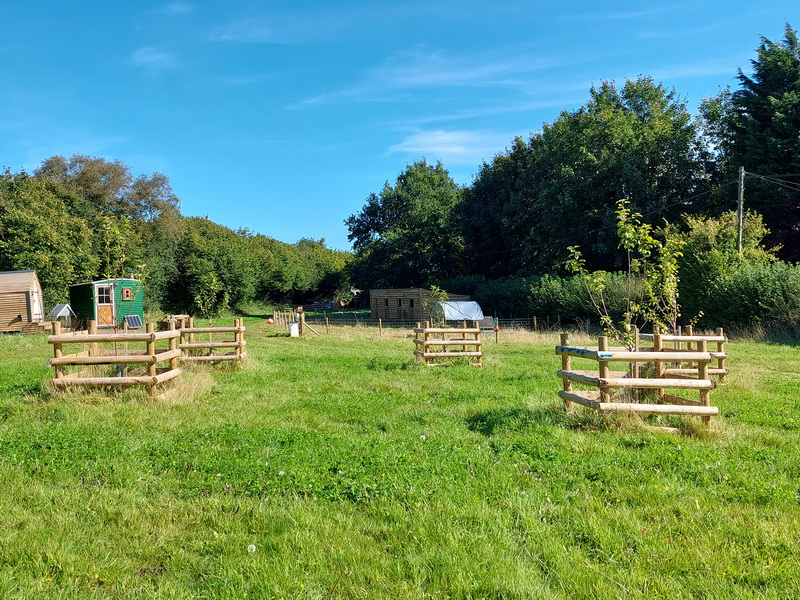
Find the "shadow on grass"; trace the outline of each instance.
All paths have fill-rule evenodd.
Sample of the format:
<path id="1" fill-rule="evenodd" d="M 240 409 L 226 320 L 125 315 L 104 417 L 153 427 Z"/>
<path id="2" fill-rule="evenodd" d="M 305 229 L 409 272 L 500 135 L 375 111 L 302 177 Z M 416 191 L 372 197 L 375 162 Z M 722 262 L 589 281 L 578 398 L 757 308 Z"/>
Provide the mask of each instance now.
<path id="1" fill-rule="evenodd" d="M 487 436 L 493 436 L 497 431 L 519 431 L 529 428 L 545 426 L 568 426 L 569 418 L 560 406 L 554 404 L 532 408 L 516 407 L 492 409 L 475 413 L 465 419 L 468 430 Z"/>
<path id="2" fill-rule="evenodd" d="M 490 437 L 500 432 L 515 432 L 543 427 L 559 427 L 569 430 L 587 432 L 599 432 L 612 431 L 620 434 L 631 433 L 654 434 L 652 433 L 675 434 L 706 440 L 714 439 L 718 434 L 716 427 L 707 428 L 697 419 L 684 417 L 646 416 L 619 414 L 615 413 L 605 414 L 592 410 L 573 408 L 568 413 L 560 404 L 549 404 L 533 408 L 515 407 L 492 409 L 479 412 L 464 419 L 469 430 Z"/>

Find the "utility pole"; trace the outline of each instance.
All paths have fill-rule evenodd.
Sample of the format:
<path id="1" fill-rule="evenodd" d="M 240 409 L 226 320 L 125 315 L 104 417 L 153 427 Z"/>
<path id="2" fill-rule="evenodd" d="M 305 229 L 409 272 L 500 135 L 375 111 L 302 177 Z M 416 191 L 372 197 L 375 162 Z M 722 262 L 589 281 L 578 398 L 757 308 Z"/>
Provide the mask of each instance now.
<path id="1" fill-rule="evenodd" d="M 739 173 L 738 198 L 738 206 L 737 210 L 738 214 L 738 236 L 737 247 L 738 253 L 741 257 L 742 252 L 743 238 L 744 202 L 744 197 L 745 171 L 743 166 L 739 166 Z"/>

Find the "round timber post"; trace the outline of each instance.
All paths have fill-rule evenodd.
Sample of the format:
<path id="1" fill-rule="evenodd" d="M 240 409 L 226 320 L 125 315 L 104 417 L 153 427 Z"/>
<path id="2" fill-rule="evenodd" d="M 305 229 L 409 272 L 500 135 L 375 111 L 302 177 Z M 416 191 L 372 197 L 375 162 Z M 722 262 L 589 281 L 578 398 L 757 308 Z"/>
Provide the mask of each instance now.
<path id="1" fill-rule="evenodd" d="M 599 359 L 599 379 L 609 379 L 609 364 L 607 360 Z M 608 352 L 608 336 L 598 336 L 598 349 L 599 353 Z M 600 387 L 600 402 L 609 402 L 610 396 L 607 388 Z"/>
<path id="2" fill-rule="evenodd" d="M 178 345 L 178 341 L 177 337 L 173 337 L 169 339 L 169 349 L 172 354 L 177 350 Z M 178 358 L 175 356 L 171 356 L 170 361 L 170 370 L 175 370 L 178 365 Z M 176 324 L 175 320 L 170 320 L 168 324 L 168 330 L 172 331 L 176 331 Z"/>
<path id="3" fill-rule="evenodd" d="M 571 371 L 571 357 L 563 352 L 561 355 L 562 367 L 562 371 L 569 372 Z M 568 393 L 572 393 L 572 381 L 565 377 L 562 379 L 563 383 L 563 390 Z M 563 348 L 569 346 L 569 333 L 560 333 L 560 344 Z M 564 399 L 565 407 L 568 412 L 571 407 L 572 402 L 566 398 Z"/>
<path id="4" fill-rule="evenodd" d="M 54 343 L 54 358 L 58 359 L 62 358 L 63 354 L 62 345 L 61 343 Z M 62 379 L 64 376 L 64 370 L 63 365 L 57 364 L 55 366 L 55 379 Z M 57 336 L 61 334 L 62 330 L 61 323 L 58 321 L 53 321 L 53 334 Z"/>

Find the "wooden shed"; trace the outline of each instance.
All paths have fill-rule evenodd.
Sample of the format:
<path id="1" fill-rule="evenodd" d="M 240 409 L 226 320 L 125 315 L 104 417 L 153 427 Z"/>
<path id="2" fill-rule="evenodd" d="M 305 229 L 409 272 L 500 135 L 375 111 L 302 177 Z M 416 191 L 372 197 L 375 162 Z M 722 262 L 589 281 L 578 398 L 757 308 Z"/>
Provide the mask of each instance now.
<path id="1" fill-rule="evenodd" d="M 31 270 L 17 271 L 0 272 L 0 332 L 38 332 L 45 320 L 43 307 L 42 288 L 35 271 Z"/>
<path id="2" fill-rule="evenodd" d="M 98 327 L 121 327 L 127 317 L 139 317 L 138 321 L 139 327 L 144 320 L 143 286 L 140 280 L 128 278 L 101 280 L 77 284 L 70 286 L 70 304 L 79 322 L 83 324 L 90 320 L 95 320 Z"/>
<path id="3" fill-rule="evenodd" d="M 370 289 L 370 297 L 371 317 L 375 319 L 379 318 L 386 321 L 398 321 L 423 322 L 430 319 L 430 308 L 436 301 L 431 295 L 430 290 L 423 288 L 400 288 L 398 289 Z M 468 295 L 450 294 L 449 299 L 455 301 L 467 301 L 471 299 Z"/>

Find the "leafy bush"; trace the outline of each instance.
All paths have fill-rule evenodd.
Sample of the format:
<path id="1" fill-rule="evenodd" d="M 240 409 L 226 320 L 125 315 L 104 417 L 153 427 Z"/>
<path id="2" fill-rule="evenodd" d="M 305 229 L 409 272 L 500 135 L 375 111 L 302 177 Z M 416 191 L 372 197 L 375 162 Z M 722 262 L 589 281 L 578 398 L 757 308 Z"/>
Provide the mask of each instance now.
<path id="1" fill-rule="evenodd" d="M 800 321 L 800 266 L 782 262 L 764 264 L 745 264 L 722 275 L 712 284 L 704 313 L 703 324 L 712 327 L 761 323 L 769 325 L 787 325 L 796 326 Z"/>

